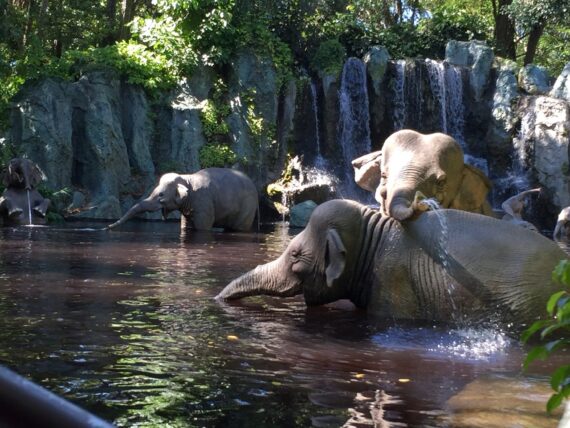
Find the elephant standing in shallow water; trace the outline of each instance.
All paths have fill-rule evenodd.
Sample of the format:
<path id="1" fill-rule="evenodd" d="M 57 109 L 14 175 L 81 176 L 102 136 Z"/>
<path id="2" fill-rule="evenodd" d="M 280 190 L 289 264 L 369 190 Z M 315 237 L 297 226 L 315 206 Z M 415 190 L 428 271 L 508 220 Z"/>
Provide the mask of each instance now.
<path id="1" fill-rule="evenodd" d="M 178 210 L 182 213 L 181 222 L 181 229 L 188 228 L 199 230 L 208 230 L 215 226 L 238 231 L 249 231 L 258 212 L 258 194 L 254 183 L 244 174 L 236 170 L 225 168 L 207 168 L 192 174 L 183 175 L 174 173 L 164 174 L 149 196 L 132 207 L 116 222 L 108 226 L 109 229 L 117 227 L 136 215 L 145 212 L 162 210 L 163 219 L 167 218 L 170 212 Z"/>
<path id="2" fill-rule="evenodd" d="M 50 199 L 46 199 L 35 189 L 39 184 L 47 178 L 38 165 L 29 159 L 21 158 L 12 158 L 6 167 L 3 174 L 3 183 L 6 188 L 0 199 L 0 214 L 5 223 L 17 225 L 26 224 L 44 224 L 46 221 L 45 216 L 50 203 Z"/>
<path id="3" fill-rule="evenodd" d="M 425 135 L 412 130 L 400 130 L 391 135 L 384 143 L 381 151 L 371 153 L 356 159 L 352 162 L 355 172 L 355 180 L 360 187 L 375 193 L 375 198 L 381 205 L 383 213 L 400 221 L 410 219 L 426 208 L 418 204 L 416 196 L 419 192 L 426 197 L 436 199 L 440 207 L 458 209 L 492 216 L 492 209 L 486 199 L 492 184 L 482 171 L 470 165 L 464 163 L 464 154 L 460 145 L 451 137 L 442 133 Z"/>
<path id="4" fill-rule="evenodd" d="M 529 323 L 543 315 L 548 297 L 559 288 L 552 283 L 551 274 L 558 261 L 567 257 L 554 242 L 538 234 L 490 217 L 457 210 L 439 210 L 425 213 L 416 220 L 402 223 L 356 202 L 344 200 L 333 200 L 319 206 L 313 213 L 305 230 L 295 237 L 278 259 L 254 269 L 231 282 L 216 298 L 221 299 L 234 299 L 252 295 L 292 296 L 303 293 L 307 305 L 318 305 L 349 298 L 355 305 L 381 317 L 438 321 L 452 321 L 465 317 L 476 320 L 496 315 L 504 322 Z"/>

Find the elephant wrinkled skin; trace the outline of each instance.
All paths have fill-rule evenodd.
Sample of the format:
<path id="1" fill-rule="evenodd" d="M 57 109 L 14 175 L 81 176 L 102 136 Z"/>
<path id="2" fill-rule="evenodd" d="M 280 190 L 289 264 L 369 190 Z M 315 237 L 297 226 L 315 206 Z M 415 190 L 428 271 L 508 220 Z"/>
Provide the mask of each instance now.
<path id="1" fill-rule="evenodd" d="M 187 228 L 199 230 L 210 230 L 213 226 L 239 231 L 250 231 L 258 210 L 258 195 L 256 187 L 249 177 L 239 171 L 227 168 L 207 168 L 192 174 L 183 175 L 174 173 L 164 174 L 160 179 L 158 184 L 147 198 L 142 200 L 129 209 L 118 221 L 108 226 L 109 229 L 117 227 L 136 215 L 143 212 L 162 210 L 163 219 L 167 218 L 170 212 L 177 210 L 181 211 L 181 229 Z"/>
<path id="2" fill-rule="evenodd" d="M 332 200 L 319 206 L 313 213 L 305 230 L 295 237 L 278 259 L 258 267 L 236 279 L 224 288 L 216 298 L 227 300 L 253 295 L 291 296 L 303 293 L 307 305 L 325 304 L 341 299 L 349 299 L 356 305 L 379 317 L 447 322 L 465 318 L 476 320 L 497 316 L 497 321 L 523 323 L 529 323 L 543 315 L 548 297 L 559 288 L 552 283 L 551 274 L 558 261 L 567 257 L 554 242 L 540 235 L 494 218 L 458 210 L 446 209 L 427 212 L 414 221 L 401 223 L 354 201 Z"/>
<path id="3" fill-rule="evenodd" d="M 391 135 L 384 143 L 382 149 L 353 160 L 356 181 L 359 186 L 375 193 L 375 198 L 381 205 L 383 213 L 400 221 L 410 219 L 425 208 L 417 206 L 416 194 L 420 193 L 426 197 L 436 199 L 441 208 L 451 208 L 484 214 L 492 216 L 492 210 L 486 199 L 492 184 L 482 171 L 470 165 L 464 163 L 464 155 L 461 146 L 451 137 L 442 133 L 437 133 L 425 135 L 412 130 L 400 130 Z"/>
<path id="4" fill-rule="evenodd" d="M 10 160 L 3 173 L 3 183 L 6 188 L 0 199 L 0 215 L 6 224 L 16 225 L 29 224 L 46 224 L 45 216 L 50 203 L 50 199 L 46 199 L 35 189 L 39 184 L 47 178 L 38 165 L 29 159 L 21 158 L 15 158 Z"/>

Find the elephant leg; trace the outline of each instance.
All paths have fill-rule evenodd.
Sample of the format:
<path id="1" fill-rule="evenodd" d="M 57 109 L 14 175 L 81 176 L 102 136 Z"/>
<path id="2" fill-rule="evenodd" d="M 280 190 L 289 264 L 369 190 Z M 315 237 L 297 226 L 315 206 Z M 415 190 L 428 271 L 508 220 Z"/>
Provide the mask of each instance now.
<path id="1" fill-rule="evenodd" d="M 23 213 L 23 209 L 14 204 L 13 200 L 10 198 L 4 198 L 4 205 L 9 217 L 16 217 Z"/>
<path id="2" fill-rule="evenodd" d="M 42 200 L 37 202 L 33 209 L 36 213 L 42 217 L 45 217 L 48 208 L 50 203 L 50 199 L 44 199 Z"/>
<path id="3" fill-rule="evenodd" d="M 192 218 L 192 222 L 194 229 L 199 230 L 211 230 L 214 225 L 214 215 L 209 212 L 214 210 L 202 209 L 198 209 L 193 212 Z"/>

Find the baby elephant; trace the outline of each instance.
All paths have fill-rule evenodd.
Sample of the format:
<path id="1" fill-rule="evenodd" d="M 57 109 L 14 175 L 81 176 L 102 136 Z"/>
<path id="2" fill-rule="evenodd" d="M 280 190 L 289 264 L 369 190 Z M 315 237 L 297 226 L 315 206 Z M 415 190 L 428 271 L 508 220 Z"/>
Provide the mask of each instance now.
<path id="1" fill-rule="evenodd" d="M 162 210 L 163 220 L 167 218 L 170 212 L 178 210 L 182 213 L 181 224 L 181 229 L 188 228 L 199 230 L 208 230 L 215 226 L 238 231 L 249 231 L 258 212 L 258 194 L 254 183 L 244 174 L 236 170 L 223 168 L 207 168 L 192 174 L 183 175 L 175 173 L 168 173 L 163 175 L 149 196 L 136 204 L 116 222 L 108 226 L 108 229 L 115 228 L 139 213 Z"/>
<path id="2" fill-rule="evenodd" d="M 570 206 L 561 210 L 560 214 L 559 214 L 553 235 L 553 239 L 558 242 L 570 243 Z"/>
<path id="3" fill-rule="evenodd" d="M 42 224 L 46 223 L 45 216 L 50 203 L 50 199 L 44 199 L 35 187 L 47 178 L 40 167 L 31 160 L 23 158 L 15 158 L 10 160 L 3 173 L 3 183 L 6 188 L 0 199 L 0 214 L 6 224 L 20 225 L 23 224 Z"/>

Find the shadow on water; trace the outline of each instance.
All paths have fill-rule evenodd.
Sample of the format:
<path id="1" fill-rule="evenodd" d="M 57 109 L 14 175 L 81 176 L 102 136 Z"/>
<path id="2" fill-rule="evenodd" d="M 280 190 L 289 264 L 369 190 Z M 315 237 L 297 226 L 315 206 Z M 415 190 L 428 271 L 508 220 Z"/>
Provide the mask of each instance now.
<path id="1" fill-rule="evenodd" d="M 260 233 L 191 232 L 180 235 L 178 223 L 132 223 L 112 232 L 100 230 L 100 223 L 41 228 L 0 228 L 0 317 L 0 363 L 120 426 L 218 426 L 222 427 L 299 426 L 447 426 L 502 426 L 505 417 L 525 418 L 526 407 L 536 426 L 556 426 L 556 417 L 549 418 L 541 411 L 549 391 L 545 375 L 567 354 L 533 367 L 530 374 L 521 375 L 520 367 L 525 349 L 498 329 L 451 329 L 407 323 L 377 323 L 346 301 L 307 309 L 301 297 L 285 299 L 259 297 L 222 305 L 212 299 L 230 280 L 261 263 L 277 257 L 291 238 L 291 233 L 280 225 L 268 226 Z M 527 403 L 497 409 L 497 403 L 514 403 L 523 387 L 528 393 Z M 485 425 L 477 425 L 470 416 L 483 418 Z M 465 403 L 478 403 L 475 409 Z"/>

